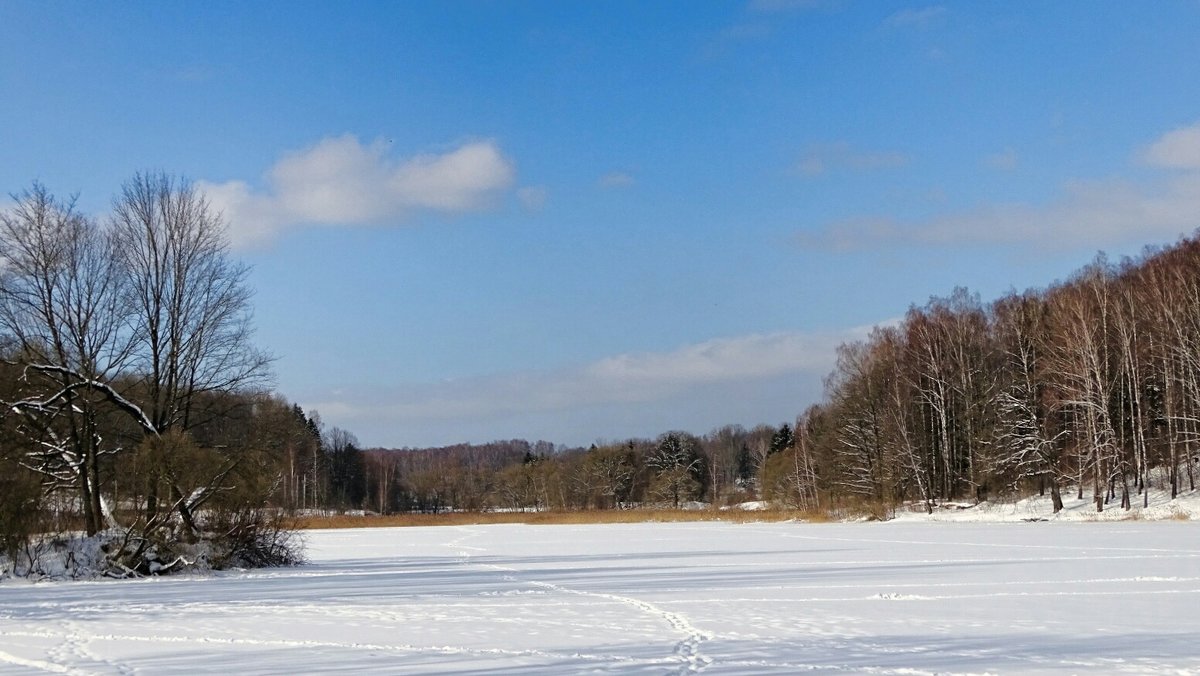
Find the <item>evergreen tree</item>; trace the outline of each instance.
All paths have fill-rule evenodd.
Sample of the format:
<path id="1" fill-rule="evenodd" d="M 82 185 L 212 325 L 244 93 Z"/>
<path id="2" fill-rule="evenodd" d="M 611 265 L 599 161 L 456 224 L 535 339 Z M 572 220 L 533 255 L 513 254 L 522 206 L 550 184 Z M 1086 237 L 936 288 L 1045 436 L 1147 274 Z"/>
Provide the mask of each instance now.
<path id="1" fill-rule="evenodd" d="M 789 424 L 784 423 L 778 431 L 773 435 L 769 450 L 770 455 L 786 450 L 792 447 L 794 443 L 794 434 Z"/>

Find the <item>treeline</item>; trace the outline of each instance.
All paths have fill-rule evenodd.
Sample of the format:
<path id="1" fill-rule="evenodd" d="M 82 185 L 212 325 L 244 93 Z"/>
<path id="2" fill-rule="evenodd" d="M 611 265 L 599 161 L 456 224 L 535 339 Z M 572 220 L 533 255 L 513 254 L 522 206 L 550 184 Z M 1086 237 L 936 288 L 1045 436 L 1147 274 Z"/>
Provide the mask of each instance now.
<path id="1" fill-rule="evenodd" d="M 1087 493 L 1098 511 L 1113 503 L 1129 509 L 1135 500 L 1147 505 L 1149 488 L 1165 488 L 1174 499 L 1182 489 L 1194 490 L 1200 425 L 1200 240 L 1194 238 L 1114 264 L 1101 256 L 1065 281 L 1043 289 L 1008 294 L 987 305 L 963 289 L 911 309 L 898 326 L 879 328 L 865 341 L 840 347 L 836 369 L 827 382 L 827 401 L 799 417 L 796 445 L 787 452 L 793 470 L 776 491 L 795 504 L 832 505 L 857 500 L 886 506 L 912 500 L 930 509 L 940 500 L 981 500 L 995 494 L 1049 491 L 1056 512 L 1063 508 L 1061 490 L 1070 485 L 1081 500 Z"/>
<path id="2" fill-rule="evenodd" d="M 792 426 L 785 424 L 778 428 L 761 425 L 749 430 L 737 425 L 724 426 L 702 437 L 679 431 L 665 433 L 655 439 L 632 439 L 577 448 L 558 447 L 547 441 L 514 440 L 419 449 L 357 449 L 351 446 L 348 455 L 327 455 L 327 462 L 337 462 L 350 472 L 329 471 L 328 505 L 341 509 L 360 509 L 380 513 L 502 510 L 581 510 L 649 506 L 677 507 L 694 501 L 729 505 L 759 498 L 759 471 L 766 466 L 768 478 L 778 472 L 767 460 L 793 446 Z"/>

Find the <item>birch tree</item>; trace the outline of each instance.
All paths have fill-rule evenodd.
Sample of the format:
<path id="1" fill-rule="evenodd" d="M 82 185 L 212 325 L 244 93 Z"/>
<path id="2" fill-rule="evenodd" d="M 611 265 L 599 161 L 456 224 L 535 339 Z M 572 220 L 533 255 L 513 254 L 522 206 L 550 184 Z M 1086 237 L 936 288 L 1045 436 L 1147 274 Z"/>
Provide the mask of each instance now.
<path id="1" fill-rule="evenodd" d="M 1014 485 L 1023 480 L 1032 479 L 1049 486 L 1053 510 L 1056 514 L 1064 508 L 1060 487 L 1062 480 L 1062 444 L 1067 431 L 1054 427 L 1048 399 L 1045 366 L 1045 330 L 1046 304 L 1036 292 L 1021 295 L 1012 294 L 1001 299 L 993 305 L 994 329 L 1004 365 L 998 402 L 996 439 L 1001 456 L 999 465 L 1011 474 Z"/>
<path id="2" fill-rule="evenodd" d="M 1093 498 L 1097 511 L 1103 511 L 1108 483 L 1116 454 L 1116 434 L 1109 410 L 1113 384 L 1109 338 L 1113 310 L 1108 282 L 1109 270 L 1106 260 L 1100 259 L 1080 273 L 1069 285 L 1055 290 L 1050 297 L 1053 322 L 1050 358 L 1050 380 L 1057 390 L 1058 403 L 1071 415 L 1077 452 L 1079 491 L 1082 496 L 1085 469 L 1090 470 Z"/>

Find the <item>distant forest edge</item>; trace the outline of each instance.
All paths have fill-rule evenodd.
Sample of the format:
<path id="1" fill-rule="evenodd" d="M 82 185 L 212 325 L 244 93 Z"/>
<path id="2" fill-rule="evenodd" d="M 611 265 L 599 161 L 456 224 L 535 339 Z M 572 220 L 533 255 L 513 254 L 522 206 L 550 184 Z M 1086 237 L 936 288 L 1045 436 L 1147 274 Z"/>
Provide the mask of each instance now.
<path id="1" fill-rule="evenodd" d="M 1012 292 L 986 305 L 964 288 L 910 309 L 899 325 L 879 327 L 866 340 L 840 346 L 835 371 L 826 379 L 826 399 L 779 428 L 726 426 L 700 437 L 682 431 L 570 450 L 519 440 L 433 449 L 374 450 L 324 455 L 328 467 L 320 503 L 379 512 L 510 509 L 606 509 L 649 504 L 676 506 L 694 500 L 721 506 L 765 498 L 780 506 L 819 512 L 867 511 L 884 516 L 900 504 L 912 504 L 931 512 L 937 503 L 1050 493 L 1055 513 L 1062 508 L 1061 492 L 1068 489 L 1092 500 L 1097 511 L 1148 503 L 1148 488 L 1194 491 L 1200 441 L 1200 240 L 1192 237 L 1114 264 L 1102 255 L 1067 279 L 1043 289 Z"/>
<path id="2" fill-rule="evenodd" d="M 902 321 L 838 349 L 836 370 L 826 378 L 826 399 L 782 426 L 724 426 L 702 436 L 678 431 L 573 449 L 518 440 L 430 449 L 362 449 L 353 435 L 269 391 L 270 356 L 253 346 L 247 269 L 230 257 L 225 226 L 192 185 L 165 174 L 139 174 L 122 186 L 106 219 L 91 219 L 36 184 L 0 215 L 0 574 L 39 574 L 44 552 L 62 544 L 50 535 L 77 532 L 102 539 L 93 561 L 104 575 L 129 576 L 203 567 L 271 565 L 299 561 L 303 555 L 285 519 L 321 511 L 424 512 L 503 510 L 597 510 L 643 506 L 730 505 L 755 500 L 814 513 L 870 512 L 885 516 L 901 504 L 933 509 L 940 502 L 1048 493 L 1057 512 L 1065 489 L 1091 497 L 1097 510 L 1146 504 L 1149 489 L 1194 491 L 1200 440 L 1200 241 L 1194 236 L 1113 264 L 1102 255 L 1063 282 L 984 303 L 964 288 L 910 309 Z"/>

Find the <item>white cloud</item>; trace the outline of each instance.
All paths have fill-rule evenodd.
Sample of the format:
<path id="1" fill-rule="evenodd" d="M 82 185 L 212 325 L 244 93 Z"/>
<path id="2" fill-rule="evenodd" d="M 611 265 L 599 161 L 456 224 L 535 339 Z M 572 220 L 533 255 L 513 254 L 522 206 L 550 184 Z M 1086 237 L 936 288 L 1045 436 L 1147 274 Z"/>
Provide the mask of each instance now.
<path id="1" fill-rule="evenodd" d="M 224 213 L 235 247 L 262 244 L 289 227 L 300 225 L 356 225 L 400 221 L 421 210 L 455 213 L 480 209 L 492 204 L 497 194 L 511 187 L 515 178 L 515 167 L 493 141 L 470 142 L 441 154 L 425 154 L 403 159 L 391 158 L 387 143 L 381 140 L 365 145 L 352 135 L 327 138 L 304 150 L 288 153 L 266 172 L 264 190 L 256 190 L 242 180 L 222 183 L 197 182 L 214 206 Z"/>
<path id="2" fill-rule="evenodd" d="M 615 171 L 604 175 L 599 180 L 599 186 L 607 188 L 620 188 L 629 187 L 635 184 L 635 180 L 632 175 L 624 172 Z"/>
<path id="3" fill-rule="evenodd" d="M 1143 154 L 1143 160 L 1152 165 L 1176 169 L 1200 170 L 1200 122 L 1191 126 L 1174 130 L 1164 135 L 1148 147 Z"/>
<path id="4" fill-rule="evenodd" d="M 216 184 L 205 181 L 197 181 L 196 188 L 205 194 L 211 206 L 223 215 L 233 247 L 242 249 L 264 244 L 273 239 L 288 222 L 288 214 L 270 196 L 255 194 L 249 185 L 242 181 L 232 181 Z"/>
<path id="5" fill-rule="evenodd" d="M 868 171 L 901 167 L 909 163 L 910 158 L 902 153 L 892 152 L 865 151 L 857 150 L 845 142 L 810 145 L 795 167 L 802 175 L 810 177 L 817 176 L 832 170 L 846 169 L 856 171 Z"/>
<path id="6" fill-rule="evenodd" d="M 1067 181 L 1058 198 L 1043 204 L 1010 203 L 985 205 L 972 210 L 908 222 L 889 217 L 865 216 L 832 223 L 814 232 L 803 232 L 797 236 L 802 246 L 840 250 L 853 250 L 884 247 L 895 243 L 920 245 L 1009 244 L 1054 249 L 1096 249 L 1117 244 L 1169 240 L 1200 228 L 1200 147 L 1193 127 L 1168 133 L 1149 146 L 1143 157 L 1159 165 L 1183 170 L 1144 184 L 1115 179 Z"/>

